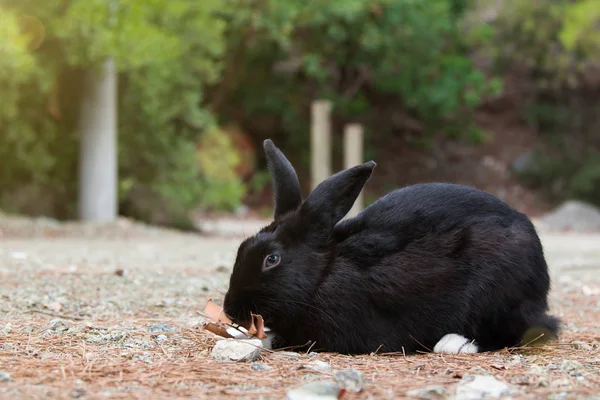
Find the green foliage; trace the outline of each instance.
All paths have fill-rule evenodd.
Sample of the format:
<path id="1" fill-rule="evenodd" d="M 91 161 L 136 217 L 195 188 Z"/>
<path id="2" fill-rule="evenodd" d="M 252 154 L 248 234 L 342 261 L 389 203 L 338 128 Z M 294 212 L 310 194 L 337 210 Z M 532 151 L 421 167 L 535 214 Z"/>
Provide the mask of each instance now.
<path id="1" fill-rule="evenodd" d="M 597 66 L 600 56 L 600 2 L 593 0 L 549 0 L 541 1 L 513 0 L 504 4 L 494 25 L 494 54 L 501 67 L 527 73 L 532 85 L 521 95 L 527 99 L 523 108 L 524 119 L 544 135 L 546 148 L 552 149 L 553 157 L 540 157 L 538 171 L 526 179 L 531 183 L 547 188 L 558 198 L 577 197 L 600 205 L 600 139 L 597 134 L 600 127 L 597 74 Z"/>
<path id="2" fill-rule="evenodd" d="M 579 0 L 574 2 L 569 0 L 548 0 L 540 1 L 512 0 L 499 10 L 499 16 L 494 24 L 493 53 L 503 66 L 518 67 L 528 69 L 535 78 L 540 90 L 554 90 L 566 88 L 577 88 L 585 76 L 586 68 L 600 57 L 600 30 L 598 26 L 600 19 L 600 3 L 594 0 Z"/>
<path id="3" fill-rule="evenodd" d="M 241 123 L 258 141 L 269 135 L 286 148 L 307 149 L 310 102 L 320 97 L 334 102 L 334 127 L 339 129 L 344 122 L 355 121 L 365 124 L 367 135 L 386 135 L 409 130 L 417 143 L 427 144 L 436 132 L 478 143 L 484 141 L 487 135 L 472 124 L 472 113 L 486 97 L 501 93 L 501 81 L 478 70 L 470 58 L 470 46 L 484 46 L 497 36 L 489 26 L 466 27 L 464 17 L 471 8 L 471 0 L 341 0 L 337 1 L 265 0 L 253 3 L 243 0 L 62 0 L 0 0 L 0 87 L 4 92 L 0 111 L 0 156 L 4 161 L 0 190 L 11 190 L 25 182 L 52 188 L 52 195 L 70 206 L 56 211 L 62 216 L 72 216 L 76 197 L 78 142 L 77 134 L 78 110 L 85 76 L 108 57 L 115 58 L 119 72 L 119 167 L 121 200 L 130 199 L 131 192 L 144 188 L 166 200 L 170 210 L 184 210 L 199 204 L 209 208 L 234 208 L 246 189 L 233 172 L 237 154 L 216 127 L 229 119 Z M 306 150 L 291 153 L 295 165 L 308 160 Z M 566 30 L 564 35 L 580 47 L 582 34 Z M 547 12 L 536 5 L 522 7 L 555 18 L 555 8 Z M 551 18 L 543 34 L 558 36 Z M 525 35 L 541 35 L 527 23 L 523 23 Z M 259 176 L 249 184 L 257 188 L 265 182 Z M 424 122 L 409 125 L 405 120 Z"/>
<path id="4" fill-rule="evenodd" d="M 386 108 L 406 109 L 425 122 L 428 130 L 437 130 L 460 125 L 469 127 L 471 111 L 480 104 L 482 97 L 500 91 L 499 80 L 489 80 L 475 68 L 462 43 L 460 18 L 467 5 L 466 1 L 435 0 L 427 1 L 364 0 L 312 1 L 290 0 L 286 1 L 270 0 L 254 3 L 237 0 L 229 0 L 235 5 L 228 17 L 231 24 L 228 36 L 232 61 L 226 75 L 227 99 L 219 110 L 227 115 L 239 115 L 240 104 L 246 110 L 245 119 L 275 117 L 289 145 L 305 147 L 308 127 L 307 111 L 315 98 L 326 98 L 333 101 L 335 117 L 341 121 L 356 120 L 375 125 L 373 131 L 383 134 L 392 130 L 391 123 L 369 122 L 377 109 L 385 103 Z"/>
<path id="5" fill-rule="evenodd" d="M 560 32 L 559 37 L 565 48 L 572 51 L 579 49 L 588 54 L 592 54 L 595 56 L 600 56 L 600 32 L 598 28 L 598 23 L 600 20 L 600 4 L 594 0 L 582 0 L 571 4 L 567 8 L 564 17 L 564 23 Z"/>
<path id="6" fill-rule="evenodd" d="M 261 171 L 254 174 L 251 179 L 248 185 L 250 190 L 254 193 L 260 192 L 270 185 L 272 179 L 270 173 L 267 171 Z"/>
<path id="7" fill-rule="evenodd" d="M 235 166 L 239 163 L 240 159 L 233 146 L 228 135 L 217 129 L 211 129 L 205 133 L 200 144 L 200 150 L 197 156 L 199 159 L 200 169 L 202 176 L 202 203 L 205 207 L 222 208 L 227 208 L 231 210 L 239 204 L 246 190 L 244 185 L 234 171 Z"/>
<path id="8" fill-rule="evenodd" d="M 27 119 L 36 119 L 36 111 L 31 109 L 23 110 L 21 106 L 26 101 L 41 107 L 46 106 L 37 94 L 49 91 L 49 85 L 44 85 L 44 79 L 48 78 L 48 72 L 41 69 L 37 59 L 29 49 L 36 45 L 42 32 L 38 31 L 22 33 L 21 25 L 31 21 L 16 13 L 0 9 L 0 90 L 2 97 L 0 104 L 0 160 L 2 160 L 0 171 L 0 191 L 8 187 L 13 188 L 24 181 L 39 183 L 51 172 L 55 160 L 49 156 L 47 149 L 56 134 L 56 129 L 45 121 L 26 122 Z M 44 135 L 39 135 L 37 130 L 43 130 Z M 18 160 L 18 163 L 11 163 L 11 160 Z"/>
<path id="9" fill-rule="evenodd" d="M 216 177 L 206 172 L 198 161 L 196 147 L 204 132 L 212 130 L 216 123 L 205 102 L 205 87 L 219 79 L 225 43 L 223 36 L 226 25 L 214 12 L 223 6 L 219 0 L 129 0 L 125 1 L 83 0 L 54 1 L 24 0 L 17 2 L 0 0 L 0 87 L 4 96 L 0 108 L 0 157 L 3 161 L 0 190 L 9 190 L 29 182 L 50 187 L 55 192 L 47 194 L 62 199 L 61 204 L 75 205 L 76 197 L 78 144 L 77 131 L 79 100 L 82 94 L 85 73 L 92 70 L 107 57 L 115 58 L 119 71 L 119 141 L 120 195 L 124 199 L 131 188 L 143 186 L 162 196 L 173 210 L 185 209 L 198 204 L 214 207 L 232 207 L 241 200 L 239 181 L 230 176 Z M 73 206 L 55 211 L 62 217 L 72 216 Z M 231 168 L 230 164 L 220 164 L 224 168 Z M 228 191 L 221 196 L 214 193 Z"/>
<path id="10" fill-rule="evenodd" d="M 21 34 L 17 17 L 13 12 L 0 12 L 0 49 L 0 79 L 3 96 L 3 100 L 0 106 L 0 118 L 5 119 L 14 119 L 18 111 L 16 105 L 19 99 L 19 93 L 16 89 L 19 85 L 31 79 L 35 76 L 37 69 L 36 60 L 28 50 L 28 46 L 31 39 L 26 36 Z"/>

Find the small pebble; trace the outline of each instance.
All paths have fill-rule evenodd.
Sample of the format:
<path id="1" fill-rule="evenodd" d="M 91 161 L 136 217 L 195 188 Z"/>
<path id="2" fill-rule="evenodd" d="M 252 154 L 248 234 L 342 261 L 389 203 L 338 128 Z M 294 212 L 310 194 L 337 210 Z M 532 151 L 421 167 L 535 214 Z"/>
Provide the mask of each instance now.
<path id="1" fill-rule="evenodd" d="M 593 346 L 585 342 L 579 341 L 575 341 L 577 342 L 573 342 L 573 344 L 574 348 L 587 351 L 591 351 L 593 350 Z"/>
<path id="2" fill-rule="evenodd" d="M 530 371 L 531 372 L 537 375 L 544 375 L 548 373 L 548 371 L 543 367 L 538 364 L 532 364 L 529 369 Z"/>
<path id="3" fill-rule="evenodd" d="M 584 369 L 583 365 L 577 361 L 570 360 L 566 360 L 561 364 L 560 368 L 563 372 L 567 372 L 571 375 L 578 375 L 580 371 Z"/>
<path id="4" fill-rule="evenodd" d="M 163 334 L 162 334 L 155 336 L 155 340 L 159 343 L 162 343 L 168 340 L 167 336 Z"/>
<path id="5" fill-rule="evenodd" d="M 153 362 L 152 358 L 147 355 L 143 355 L 137 354 L 133 356 L 133 360 L 134 359 L 144 362 L 148 364 L 152 364 Z"/>
<path id="6" fill-rule="evenodd" d="M 48 325 L 48 331 L 59 333 L 68 331 L 69 330 L 69 326 L 63 321 L 59 319 L 55 319 L 55 320 L 50 321 Z"/>
<path id="7" fill-rule="evenodd" d="M 2 371 L 0 371 L 0 382 L 9 382 L 13 379 L 11 379 L 11 375 L 9 373 Z"/>
<path id="8" fill-rule="evenodd" d="M 364 378 L 362 372 L 355 369 L 347 369 L 343 370 L 334 372 L 334 378 L 338 385 L 345 389 L 349 391 L 356 392 L 361 392 L 364 382 Z"/>
<path id="9" fill-rule="evenodd" d="M 538 386 L 543 387 L 549 387 L 550 385 L 550 384 L 549 380 L 544 377 L 539 377 L 538 382 Z"/>
<path id="10" fill-rule="evenodd" d="M 327 381 L 317 381 L 315 382 L 311 382 L 290 390 L 286 394 L 286 400 L 338 400 L 341 389 L 337 384 Z"/>
<path id="11" fill-rule="evenodd" d="M 12 329 L 12 324 L 9 322 L 10 323 L 6 323 L 6 324 L 1 331 L 3 335 L 8 336 L 10 333 Z"/>
<path id="12" fill-rule="evenodd" d="M 455 400 L 475 400 L 487 398 L 499 398 L 510 394 L 512 390 L 507 384 L 496 379 L 495 377 L 487 375 L 466 375 L 459 383 L 456 389 L 456 393 Z"/>
<path id="13" fill-rule="evenodd" d="M 429 400 L 434 399 L 440 399 L 444 398 L 444 387 L 440 385 L 433 385 L 408 391 L 407 394 L 410 397 L 416 397 L 416 398 Z"/>
<path id="14" fill-rule="evenodd" d="M 215 270 L 215 272 L 224 273 L 229 272 L 229 269 L 226 267 L 222 265 L 220 266 L 218 266 Z"/>
<path id="15" fill-rule="evenodd" d="M 70 396 L 73 398 L 80 398 L 84 396 L 85 394 L 85 390 L 82 388 L 76 388 L 71 392 Z"/>
<path id="16" fill-rule="evenodd" d="M 314 370 L 318 372 L 327 372 L 331 370 L 331 366 L 326 362 L 319 360 L 313 360 L 307 364 L 302 367 L 303 368 Z"/>
<path id="17" fill-rule="evenodd" d="M 253 363 L 251 366 L 252 370 L 257 371 L 265 371 L 272 370 L 273 368 L 265 364 L 261 363 Z"/>
<path id="18" fill-rule="evenodd" d="M 148 327 L 148 332 L 172 332 L 176 331 L 172 328 L 163 323 L 156 323 L 158 324 L 153 324 Z"/>
<path id="19" fill-rule="evenodd" d="M 229 339 L 225 339 L 223 340 L 219 340 L 211 351 L 211 355 L 215 360 L 224 361 L 233 361 L 250 362 L 255 361 L 260 357 L 262 340 L 256 339 L 243 340 Z"/>

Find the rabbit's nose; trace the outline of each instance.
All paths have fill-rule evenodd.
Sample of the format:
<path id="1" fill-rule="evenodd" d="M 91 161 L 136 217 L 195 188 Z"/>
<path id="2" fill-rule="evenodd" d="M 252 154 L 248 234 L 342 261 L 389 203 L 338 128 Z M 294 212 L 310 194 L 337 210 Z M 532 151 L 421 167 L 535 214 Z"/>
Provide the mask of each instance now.
<path id="1" fill-rule="evenodd" d="M 223 305 L 223 309 L 226 315 L 233 321 L 238 324 L 243 325 L 243 324 L 251 321 L 251 313 L 247 302 L 246 302 L 241 298 L 228 292 L 225 297 Z"/>

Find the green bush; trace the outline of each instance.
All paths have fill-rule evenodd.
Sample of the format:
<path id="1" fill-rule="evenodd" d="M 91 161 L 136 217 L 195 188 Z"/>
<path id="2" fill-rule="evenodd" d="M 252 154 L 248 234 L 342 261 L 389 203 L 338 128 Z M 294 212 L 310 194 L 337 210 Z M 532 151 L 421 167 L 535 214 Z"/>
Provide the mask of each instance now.
<path id="1" fill-rule="evenodd" d="M 505 3 L 493 25 L 492 52 L 500 68 L 506 71 L 517 71 L 529 81 L 521 84 L 528 89 L 519 95 L 519 100 L 523 101 L 523 116 L 545 139 L 542 154 L 551 152 L 552 156 L 543 156 L 539 161 L 539 172 L 527 178 L 527 182 L 543 187 L 557 199 L 574 197 L 600 204 L 600 138 L 597 133 L 600 128 L 599 102 L 600 88 L 597 78 L 597 66 L 600 59 L 600 3 L 593 0 L 553 0 L 537 1 L 516 0 Z"/>
<path id="2" fill-rule="evenodd" d="M 351 121 L 364 123 L 368 134 L 384 139 L 391 134 L 418 133 L 420 143 L 427 143 L 429 135 L 439 132 L 476 141 L 484 136 L 472 123 L 472 114 L 484 97 L 500 92 L 500 80 L 487 78 L 471 61 L 469 50 L 470 42 L 485 43 L 490 32 L 465 29 L 464 16 L 471 3 L 467 0 L 377 0 L 304 1 L 298 0 L 249 2 L 244 0 L 135 0 L 108 2 L 104 0 L 67 0 L 60 2 L 36 0 L 0 1 L 6 35 L 0 38 L 0 51 L 12 53 L 13 66 L 3 56 L 0 62 L 0 85 L 10 88 L 0 109 L 0 149 L 6 160 L 0 190 L 12 190 L 28 183 L 49 189 L 47 198 L 58 198 L 56 214 L 63 217 L 73 216 L 76 197 L 78 140 L 76 130 L 83 75 L 111 55 L 119 67 L 119 164 L 121 202 L 131 202 L 132 193 L 152 193 L 168 203 L 168 209 L 180 212 L 196 205 L 230 209 L 241 201 L 245 188 L 231 170 L 236 153 L 226 142 L 213 142 L 227 156 L 211 158 L 224 174 L 213 175 L 196 150 L 204 135 L 215 135 L 216 127 L 232 120 L 241 123 L 258 143 L 267 136 L 275 138 L 284 148 L 307 149 L 310 102 L 320 97 L 334 101 L 333 123 L 338 133 L 342 124 Z M 41 22 L 45 38 L 39 47 L 30 49 L 17 30 L 17 15 Z M 295 164 L 308 160 L 307 151 L 294 151 L 292 157 Z"/>
<path id="3" fill-rule="evenodd" d="M 500 91 L 499 81 L 486 79 L 485 75 L 474 67 L 462 39 L 461 17 L 467 4 L 463 1 L 437 0 L 423 1 L 368 0 L 312 1 L 290 0 L 286 1 L 270 0 L 254 3 L 238 0 L 230 0 L 234 6 L 229 14 L 228 49 L 229 60 L 222 85 L 216 89 L 219 112 L 234 119 L 242 119 L 258 138 L 277 135 L 292 148 L 307 148 L 308 112 L 312 99 L 328 98 L 334 103 L 334 124 L 352 120 L 365 123 L 368 130 L 384 135 L 394 131 L 392 120 L 395 113 L 405 110 L 415 118 L 425 122 L 425 133 L 440 130 L 455 136 L 473 136 L 471 113 L 480 103 L 483 96 Z"/>
<path id="4" fill-rule="evenodd" d="M 2 161 L 0 189 L 4 193 L 16 190 L 27 184 L 47 188 L 47 198 L 58 199 L 54 215 L 61 217 L 73 217 L 75 209 L 77 188 L 78 138 L 76 134 L 79 104 L 82 93 L 84 73 L 95 67 L 108 56 L 115 57 L 119 71 L 119 154 L 120 194 L 122 202 L 129 198 L 129 190 L 140 187 L 162 198 L 170 209 L 179 212 L 196 205 L 231 208 L 240 202 L 242 187 L 233 175 L 215 176 L 205 172 L 197 156 L 197 146 L 205 132 L 209 132 L 218 124 L 208 107 L 204 95 L 206 86 L 217 81 L 220 76 L 225 45 L 224 36 L 225 22 L 214 12 L 222 7 L 221 1 L 162 0 L 115 2 L 113 10 L 105 0 L 71 0 L 60 2 L 33 0 L 10 2 L 0 0 L 0 84 L 4 98 L 0 105 L 0 157 Z M 43 27 L 43 41 L 38 48 L 28 48 L 27 33 L 33 27 Z M 232 165 L 220 164 L 224 171 Z M 227 195 L 216 195 L 225 189 Z"/>
<path id="5" fill-rule="evenodd" d="M 235 168 L 240 161 L 240 157 L 233 146 L 229 137 L 227 134 L 218 129 L 211 129 L 205 133 L 200 143 L 200 151 L 196 152 L 200 164 L 202 199 L 201 206 L 217 209 L 224 208 L 231 211 L 239 204 L 246 191 L 245 186 L 239 177 L 235 174 Z"/>

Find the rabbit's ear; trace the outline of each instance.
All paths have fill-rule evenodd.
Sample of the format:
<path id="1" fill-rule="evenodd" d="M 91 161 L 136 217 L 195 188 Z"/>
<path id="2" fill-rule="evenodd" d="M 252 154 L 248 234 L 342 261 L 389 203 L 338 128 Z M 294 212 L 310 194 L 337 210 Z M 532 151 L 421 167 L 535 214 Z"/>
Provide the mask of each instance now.
<path id="1" fill-rule="evenodd" d="M 375 161 L 370 161 L 363 164 L 338 172 L 319 184 L 308 197 L 302 206 L 301 211 L 302 215 L 308 218 L 311 223 L 328 230 L 332 229 L 349 211 L 366 183 L 370 177 L 376 165 Z"/>
<path id="2" fill-rule="evenodd" d="M 274 144 L 270 139 L 264 141 L 263 145 L 266 156 L 267 164 L 271 175 L 274 193 L 274 218 L 297 209 L 301 205 L 302 201 L 301 189 L 297 175 L 292 165 L 278 148 Z"/>

